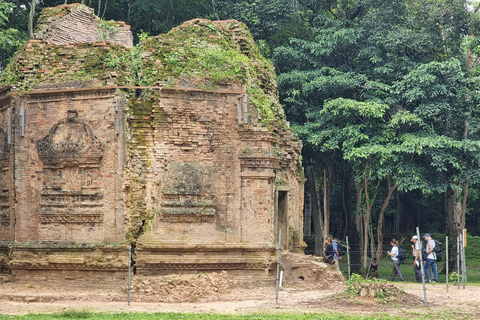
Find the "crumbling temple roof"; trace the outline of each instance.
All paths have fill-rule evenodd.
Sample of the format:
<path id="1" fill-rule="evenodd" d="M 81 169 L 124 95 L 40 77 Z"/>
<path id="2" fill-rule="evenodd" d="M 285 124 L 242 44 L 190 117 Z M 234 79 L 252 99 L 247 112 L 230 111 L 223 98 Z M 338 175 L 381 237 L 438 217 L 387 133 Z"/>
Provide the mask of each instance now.
<path id="1" fill-rule="evenodd" d="M 65 45 L 83 43 L 91 43 L 101 41 L 107 41 L 113 44 L 118 44 L 129 48 L 133 48 L 133 38 L 130 31 L 130 27 L 123 22 L 111 21 L 106 21 L 95 16 L 93 9 L 77 3 L 75 4 L 67 4 L 44 9 L 37 23 L 34 39 L 39 40 L 44 40 L 54 45 Z"/>
<path id="2" fill-rule="evenodd" d="M 165 34 L 146 38 L 134 47 L 131 42 L 131 32 L 124 22 L 104 21 L 95 16 L 90 8 L 77 4 L 73 4 L 43 9 L 34 37 L 18 50 L 12 61 L 0 76 L 0 85 L 10 85 L 12 92 L 18 91 L 22 92 L 37 89 L 74 88 L 107 86 L 130 87 L 138 86 L 145 87 L 179 87 L 218 90 L 226 89 L 235 84 L 248 94 L 250 103 L 257 109 L 260 122 L 267 123 L 276 127 L 285 127 L 286 123 L 283 109 L 278 103 L 274 69 L 272 63 L 262 56 L 246 26 L 236 20 L 216 21 L 197 19 L 188 21 Z"/>

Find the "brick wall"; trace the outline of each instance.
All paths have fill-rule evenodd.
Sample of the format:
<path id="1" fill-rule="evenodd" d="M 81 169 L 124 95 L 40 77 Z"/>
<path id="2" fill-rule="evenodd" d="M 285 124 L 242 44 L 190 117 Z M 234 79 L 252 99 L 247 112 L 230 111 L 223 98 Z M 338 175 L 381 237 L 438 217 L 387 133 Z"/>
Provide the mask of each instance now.
<path id="1" fill-rule="evenodd" d="M 0 122 L 1 126 L 0 133 L 0 240 L 6 240 L 10 241 L 14 240 L 14 236 L 13 228 L 14 222 L 13 209 L 14 191 L 13 184 L 14 186 L 13 175 L 13 159 L 11 150 L 12 140 L 12 129 L 14 119 L 12 115 L 11 100 L 5 93 L 0 91 Z"/>
<path id="2" fill-rule="evenodd" d="M 143 274 L 225 269 L 264 274 L 271 270 L 279 232 L 282 228 L 282 248 L 302 252 L 304 247 L 302 236 L 303 180 L 300 159 L 301 143 L 288 128 L 276 96 L 273 67 L 261 56 L 244 26 L 237 22 L 211 22 L 198 19 L 184 24 L 167 36 L 146 41 L 141 55 L 142 71 L 150 76 L 151 87 L 134 87 L 129 49 L 107 42 L 72 44 L 76 41 L 91 42 L 98 33 L 98 22 L 85 7 L 76 5 L 54 7 L 50 13 L 42 16 L 36 37 L 20 49 L 8 71 L 12 75 L 11 92 L 0 90 L 0 212 L 0 251 L 13 245 L 10 266 L 14 275 L 38 277 L 41 268 L 48 276 L 52 271 L 61 277 L 83 277 L 91 271 L 116 273 L 127 265 L 126 255 L 131 244 L 137 272 Z M 193 38 L 187 34 L 193 25 L 197 33 L 213 42 L 199 41 L 206 47 L 219 45 L 221 37 L 227 39 L 231 50 L 237 50 L 251 59 L 249 74 L 258 74 L 259 80 L 224 80 L 215 84 L 191 70 L 187 76 L 170 71 L 161 51 Z M 12 129 L 11 144 L 6 142 L 10 125 Z M 169 80 L 174 87 L 160 86 Z M 188 50 L 203 50 L 193 44 Z M 178 61 L 189 62 L 186 55 Z M 129 46 L 123 39 L 120 44 Z"/>
<path id="3" fill-rule="evenodd" d="M 58 12 L 53 12 L 49 14 L 44 13 L 42 19 L 38 25 L 34 37 L 37 40 L 44 40 L 55 45 L 63 45 L 104 41 L 114 44 L 118 44 L 129 48 L 133 47 L 133 37 L 130 30 L 130 27 L 123 22 L 111 22 L 103 21 L 94 15 L 94 9 L 77 4 L 71 4 L 69 5 L 62 5 L 55 8 Z"/>
<path id="4" fill-rule="evenodd" d="M 115 128 L 115 119 L 116 115 L 114 90 L 104 90 L 95 92 L 59 93 L 40 92 L 17 99 L 15 113 L 19 114 L 21 108 L 25 109 L 25 135 L 21 136 L 16 129 L 15 136 L 16 225 L 15 230 L 16 240 L 20 242 L 33 241 L 58 241 L 78 243 L 101 242 L 123 242 L 123 228 L 123 214 L 116 216 L 117 211 L 122 212 L 122 208 L 117 208 L 118 196 L 121 200 L 121 181 L 122 171 L 118 169 L 117 158 L 123 146 L 119 146 Z"/>

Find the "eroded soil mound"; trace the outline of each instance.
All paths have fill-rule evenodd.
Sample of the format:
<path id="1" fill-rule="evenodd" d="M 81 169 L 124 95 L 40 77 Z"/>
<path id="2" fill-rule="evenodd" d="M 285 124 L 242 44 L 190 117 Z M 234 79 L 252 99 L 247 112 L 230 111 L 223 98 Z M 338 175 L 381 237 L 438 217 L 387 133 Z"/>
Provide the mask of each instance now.
<path id="1" fill-rule="evenodd" d="M 137 276 L 132 279 L 131 292 L 132 301 L 145 302 L 165 302 L 169 303 L 188 302 L 199 302 L 220 301 L 253 299 L 257 296 L 268 295 L 275 291 L 276 269 L 261 279 L 257 278 L 235 277 L 225 271 L 221 272 L 190 274 L 176 274 L 161 276 Z M 342 274 L 333 266 L 321 262 L 320 258 L 287 252 L 282 253 L 280 270 L 283 271 L 282 284 L 283 288 L 293 288 L 297 291 L 312 290 L 329 290 L 343 288 L 344 282 Z M 254 293 L 249 289 L 258 288 Z M 127 289 L 125 285 L 124 289 L 125 293 Z"/>
<path id="2" fill-rule="evenodd" d="M 222 300 L 225 295 L 231 293 L 234 289 L 239 288 L 239 282 L 232 277 L 225 271 L 218 273 L 180 274 L 161 276 L 149 276 L 134 278 L 132 281 L 132 300 L 146 302 L 185 302 Z"/>
<path id="3" fill-rule="evenodd" d="M 351 287 L 347 285 L 347 289 L 343 292 L 334 294 L 315 301 L 309 301 L 304 303 L 307 305 L 314 304 L 320 307 L 330 308 L 333 310 L 353 310 L 375 312 L 389 312 L 392 308 L 409 309 L 423 306 L 424 302 L 420 297 L 406 292 L 402 289 L 391 283 L 386 283 L 366 284 L 361 284 L 361 286 Z"/>
<path id="4" fill-rule="evenodd" d="M 281 268 L 284 273 L 284 285 L 287 287 L 293 287 L 313 290 L 314 289 L 327 290 L 343 288 L 345 280 L 341 272 L 338 271 L 335 266 L 324 263 L 322 257 L 311 256 L 289 252 L 283 252 L 281 258 Z"/>

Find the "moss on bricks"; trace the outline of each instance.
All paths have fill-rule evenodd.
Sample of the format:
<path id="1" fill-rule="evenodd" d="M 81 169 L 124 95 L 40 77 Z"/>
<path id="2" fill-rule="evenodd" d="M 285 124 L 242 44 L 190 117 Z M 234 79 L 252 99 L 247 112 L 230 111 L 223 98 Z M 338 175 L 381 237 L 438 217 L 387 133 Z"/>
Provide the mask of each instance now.
<path id="1" fill-rule="evenodd" d="M 169 33 L 146 39 L 141 45 L 142 56 L 141 61 L 141 74 L 142 82 L 154 85 L 179 86 L 186 82 L 189 87 L 208 88 L 215 89 L 216 86 L 227 83 L 235 83 L 246 86 L 250 101 L 259 111 L 260 121 L 270 126 L 284 128 L 286 124 L 283 110 L 278 102 L 274 68 L 270 61 L 264 58 L 261 54 L 246 26 L 236 20 L 222 21 L 212 21 L 200 19 L 194 19 L 172 29 Z"/>
<path id="2" fill-rule="evenodd" d="M 0 76 L 0 85 L 10 85 L 13 91 L 28 91 L 43 85 L 51 85 L 68 82 L 74 82 L 76 87 L 121 86 L 179 86 L 203 89 L 221 89 L 225 85 L 232 84 L 246 88 L 249 98 L 249 103 L 259 111 L 259 121 L 274 130 L 286 128 L 285 116 L 282 108 L 278 102 L 274 68 L 271 62 L 262 56 L 248 29 L 244 24 L 234 20 L 216 21 L 195 19 L 186 22 L 167 33 L 145 39 L 138 45 L 133 48 L 127 48 L 106 42 L 57 46 L 43 41 L 31 40 L 21 47 L 11 62 Z M 76 5 L 67 5 L 54 8 L 44 9 L 38 25 L 42 28 L 80 7 Z M 117 22 L 103 22 L 95 16 L 96 21 L 108 32 L 114 32 Z"/>
<path id="3" fill-rule="evenodd" d="M 0 75 L 0 85 L 8 85 L 12 87 L 12 91 L 27 91 L 33 89 L 37 86 L 48 84 L 52 85 L 76 81 L 79 87 L 94 86 L 128 85 L 131 71 L 131 62 L 129 58 L 129 49 L 119 45 L 106 45 L 102 43 L 80 44 L 69 46 L 57 46 L 41 41 L 30 40 L 18 50 L 12 61 Z"/>

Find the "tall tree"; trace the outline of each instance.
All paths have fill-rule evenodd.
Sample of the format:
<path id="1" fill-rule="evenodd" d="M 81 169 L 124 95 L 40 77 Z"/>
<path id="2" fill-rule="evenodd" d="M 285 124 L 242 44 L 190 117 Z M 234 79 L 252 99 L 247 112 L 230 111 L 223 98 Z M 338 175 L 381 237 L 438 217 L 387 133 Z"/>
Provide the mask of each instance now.
<path id="1" fill-rule="evenodd" d="M 281 73 L 278 78 L 281 96 L 288 116 L 306 144 L 319 151 L 317 158 L 339 152 L 356 174 L 356 181 L 361 184 L 365 211 L 363 249 L 366 253 L 371 210 L 376 209 L 377 233 L 377 258 L 381 253 L 383 221 L 388 202 L 396 188 L 401 192 L 418 189 L 428 193 L 462 189 L 466 182 L 475 183 L 478 145 L 476 126 L 476 84 L 470 80 L 461 46 L 465 36 L 470 33 L 475 20 L 467 10 L 466 2 L 461 0 L 424 2 L 414 1 L 333 1 L 329 3 L 314 1 L 300 1 L 308 9 L 303 14 L 313 28 L 315 39 L 291 39 L 291 45 L 275 49 L 274 60 Z M 377 106 L 385 106 L 381 118 L 369 117 L 354 112 L 383 110 Z M 379 188 L 385 188 L 383 200 L 377 198 Z M 348 109 L 352 115 L 341 116 Z M 407 175 L 405 170 L 410 170 L 414 175 Z M 375 199 L 381 201 L 376 208 Z"/>
<path id="2" fill-rule="evenodd" d="M 35 13 L 36 6 L 37 0 L 32 0 L 31 5 L 29 17 L 28 22 L 28 29 L 30 38 L 33 38 L 34 34 L 33 33 L 33 25 Z"/>
<path id="3" fill-rule="evenodd" d="M 0 72 L 5 67 L 9 60 L 16 50 L 28 37 L 26 33 L 19 30 L 14 26 L 10 22 L 13 16 L 13 10 L 15 7 L 15 3 L 5 2 L 0 2 Z"/>

